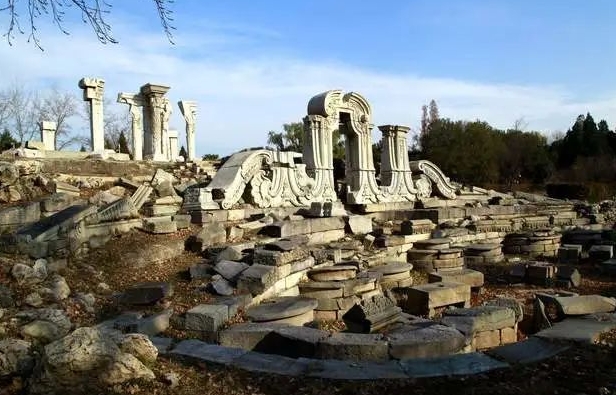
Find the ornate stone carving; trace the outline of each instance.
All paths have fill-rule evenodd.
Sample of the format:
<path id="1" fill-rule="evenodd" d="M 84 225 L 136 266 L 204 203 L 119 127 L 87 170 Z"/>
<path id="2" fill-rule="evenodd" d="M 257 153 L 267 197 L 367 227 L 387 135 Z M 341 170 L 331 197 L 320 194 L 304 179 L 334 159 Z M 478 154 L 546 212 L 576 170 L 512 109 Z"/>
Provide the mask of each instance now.
<path id="1" fill-rule="evenodd" d="M 186 122 L 186 138 L 187 150 L 188 158 L 185 158 L 189 161 L 193 161 L 196 159 L 195 142 L 196 117 L 197 115 L 197 106 L 196 102 L 192 101 L 179 101 L 178 105 L 183 116 Z"/>
<path id="2" fill-rule="evenodd" d="M 450 199 L 455 199 L 457 196 L 456 192 L 457 190 L 456 186 L 451 183 L 449 178 L 432 162 L 425 160 L 418 161 L 414 161 L 410 162 L 410 169 L 415 172 L 420 172 L 426 175 L 429 179 L 436 187 L 437 192 L 443 197 Z"/>
<path id="3" fill-rule="evenodd" d="M 140 91 L 145 100 L 144 115 L 147 121 L 144 124 L 144 135 L 145 139 L 144 150 L 144 157 L 156 161 L 167 161 L 168 157 L 167 153 L 168 139 L 167 135 L 169 118 L 171 114 L 171 106 L 169 100 L 164 96 L 170 88 L 166 86 L 147 84 L 141 87 Z"/>
<path id="4" fill-rule="evenodd" d="M 144 99 L 141 94 L 123 93 L 118 93 L 117 102 L 129 105 L 129 111 L 131 116 L 132 142 L 132 151 L 134 160 L 143 160 L 143 148 L 144 132 L 143 113 Z"/>
<path id="5" fill-rule="evenodd" d="M 105 81 L 102 79 L 85 77 L 80 80 L 78 85 L 83 91 L 83 100 L 90 102 L 90 123 L 91 137 L 92 151 L 96 152 L 100 152 L 104 151 L 104 128 L 103 107 L 104 87 Z"/>

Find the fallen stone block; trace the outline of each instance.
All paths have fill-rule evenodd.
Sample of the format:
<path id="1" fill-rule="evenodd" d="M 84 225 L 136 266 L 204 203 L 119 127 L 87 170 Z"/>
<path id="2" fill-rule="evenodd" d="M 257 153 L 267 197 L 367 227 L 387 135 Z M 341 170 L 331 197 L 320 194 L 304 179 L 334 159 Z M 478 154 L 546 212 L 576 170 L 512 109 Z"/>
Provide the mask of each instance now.
<path id="1" fill-rule="evenodd" d="M 157 217 L 153 218 L 147 218 L 143 219 L 143 223 L 142 227 L 146 232 L 154 234 L 164 234 L 173 233 L 177 232 L 177 225 L 175 221 L 173 221 L 171 217 Z"/>
<path id="2" fill-rule="evenodd" d="M 555 285 L 559 287 L 564 288 L 579 287 L 581 283 L 581 275 L 577 269 L 569 266 L 561 266 L 557 268 Z"/>
<path id="3" fill-rule="evenodd" d="M 324 359 L 354 360 L 359 361 L 380 361 L 388 359 L 388 343 L 382 335 L 378 334 L 363 334 L 338 332 L 333 334 L 329 337 L 318 343 L 316 352 L 317 358 Z"/>
<path id="4" fill-rule="evenodd" d="M 601 262 L 607 260 L 611 259 L 613 256 L 613 245 L 594 245 L 590 247 L 588 252 L 589 258 L 595 261 Z"/>
<path id="5" fill-rule="evenodd" d="M 348 229 L 347 230 L 349 233 L 357 235 L 369 234 L 373 230 L 372 217 L 353 215 L 346 218 L 346 220 Z"/>
<path id="6" fill-rule="evenodd" d="M 185 328 L 192 331 L 212 333 L 217 331 L 223 325 L 225 321 L 229 319 L 228 314 L 228 307 L 225 305 L 215 305 L 201 304 L 187 311 L 185 317 Z"/>
<path id="7" fill-rule="evenodd" d="M 242 272 L 249 268 L 248 264 L 241 262 L 232 261 L 226 260 L 222 260 L 217 263 L 214 267 L 214 271 L 218 273 L 225 279 L 231 282 L 236 282 L 238 278 Z"/>
<path id="8" fill-rule="evenodd" d="M 456 309 L 448 310 L 443 312 L 443 316 L 441 323 L 454 328 L 465 334 L 470 336 L 480 332 L 499 330 L 503 328 L 512 327 L 516 324 L 516 316 L 514 310 L 507 307 L 495 306 L 477 306 L 479 307 Z"/>
<path id="9" fill-rule="evenodd" d="M 241 274 L 237 282 L 237 287 L 240 292 L 250 292 L 253 296 L 261 293 L 272 286 L 277 281 L 275 267 L 258 264 L 254 264 Z"/>
<path id="10" fill-rule="evenodd" d="M 172 221 L 176 222 L 177 229 L 186 229 L 190 227 L 191 220 L 191 216 L 187 214 L 177 214 L 172 217 Z"/>
<path id="11" fill-rule="evenodd" d="M 160 282 L 149 282 L 135 285 L 125 290 L 120 299 L 121 303 L 125 304 L 140 305 L 148 305 L 153 304 L 173 294 L 173 290 L 170 283 Z"/>
<path id="12" fill-rule="evenodd" d="M 395 329 L 387 334 L 389 342 L 389 353 L 392 358 L 398 359 L 423 358 L 443 356 L 457 353 L 464 348 L 466 342 L 463 334 L 456 329 L 434 323 L 422 327 L 410 325 Z"/>
<path id="13" fill-rule="evenodd" d="M 256 306 L 249 308 L 246 313 L 249 318 L 254 322 L 280 323 L 301 326 L 314 320 L 314 310 L 318 305 L 317 299 L 302 296 L 296 297 L 282 297 L 271 299 Z"/>

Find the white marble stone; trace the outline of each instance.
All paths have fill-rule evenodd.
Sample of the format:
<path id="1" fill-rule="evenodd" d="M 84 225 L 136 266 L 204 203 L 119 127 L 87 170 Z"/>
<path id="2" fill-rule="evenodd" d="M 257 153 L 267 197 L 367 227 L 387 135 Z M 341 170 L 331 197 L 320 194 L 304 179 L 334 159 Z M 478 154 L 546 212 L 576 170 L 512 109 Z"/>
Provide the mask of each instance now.
<path id="1" fill-rule="evenodd" d="M 43 121 L 39 123 L 41 136 L 41 140 L 45 149 L 51 151 L 55 150 L 55 141 L 57 126 L 57 122 L 47 121 Z"/>
<path id="2" fill-rule="evenodd" d="M 193 161 L 196 159 L 195 142 L 196 117 L 197 115 L 197 106 L 196 102 L 192 101 L 187 101 L 183 100 L 178 102 L 178 105 L 183 116 L 186 122 L 186 131 L 187 157 L 187 161 Z"/>
<path id="3" fill-rule="evenodd" d="M 104 122 L 103 109 L 104 87 L 105 82 L 104 79 L 84 77 L 79 82 L 79 86 L 83 91 L 83 100 L 90 102 L 90 123 L 92 151 L 97 152 L 102 152 L 104 149 Z"/>
<path id="4" fill-rule="evenodd" d="M 129 105 L 129 110 L 131 117 L 132 144 L 133 160 L 142 160 L 144 147 L 143 148 L 144 136 L 144 99 L 141 94 L 127 93 L 119 93 L 118 95 L 117 102 Z"/>

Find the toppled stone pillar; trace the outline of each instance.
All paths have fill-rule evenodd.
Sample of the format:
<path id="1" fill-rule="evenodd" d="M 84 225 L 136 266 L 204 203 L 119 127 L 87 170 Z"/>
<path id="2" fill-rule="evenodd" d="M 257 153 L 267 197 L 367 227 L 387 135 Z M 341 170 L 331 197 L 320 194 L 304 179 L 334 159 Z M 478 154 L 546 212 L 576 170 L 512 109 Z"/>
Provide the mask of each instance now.
<path id="1" fill-rule="evenodd" d="M 186 122 L 186 135 L 187 151 L 188 157 L 184 159 L 188 161 L 193 161 L 196 159 L 195 142 L 195 130 L 196 126 L 197 106 L 196 102 L 192 101 L 185 101 L 183 100 L 178 102 L 178 105 L 183 116 Z"/>
<path id="2" fill-rule="evenodd" d="M 132 142 L 132 146 L 133 160 L 143 160 L 144 140 L 144 121 L 143 116 L 144 108 L 144 99 L 141 94 L 123 93 L 118 94 L 117 102 L 129 105 L 129 111 L 131 116 Z"/>
<path id="3" fill-rule="evenodd" d="M 90 117 L 91 145 L 92 151 L 97 152 L 104 152 L 104 131 L 103 108 L 104 86 L 105 82 L 104 79 L 84 77 L 79 82 L 79 87 L 84 90 L 83 95 L 84 101 L 88 101 L 90 104 Z"/>
<path id="4" fill-rule="evenodd" d="M 149 83 L 141 87 L 140 92 L 144 99 L 144 116 L 145 120 L 144 125 L 144 158 L 156 161 L 167 161 L 167 146 L 169 118 L 171 114 L 171 108 L 169 100 L 164 96 L 170 88 L 166 86 L 151 84 Z"/>
<path id="5" fill-rule="evenodd" d="M 41 136 L 41 140 L 44 146 L 45 150 L 51 151 L 55 150 L 55 142 L 57 127 L 57 123 L 52 121 L 43 121 L 39 123 Z"/>
<path id="6" fill-rule="evenodd" d="M 179 154 L 178 141 L 178 131 L 176 130 L 169 130 L 168 135 L 168 153 L 169 161 L 173 162 L 177 160 Z"/>

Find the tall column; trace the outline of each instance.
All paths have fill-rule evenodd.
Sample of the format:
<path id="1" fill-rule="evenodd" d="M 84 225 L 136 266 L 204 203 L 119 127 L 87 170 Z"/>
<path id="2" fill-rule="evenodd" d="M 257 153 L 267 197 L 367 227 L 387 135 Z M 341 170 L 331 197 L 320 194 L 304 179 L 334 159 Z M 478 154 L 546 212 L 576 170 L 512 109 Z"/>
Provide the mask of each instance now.
<path id="1" fill-rule="evenodd" d="M 144 103 L 144 99 L 141 94 L 123 93 L 118 94 L 117 102 L 129 105 L 129 111 L 131 116 L 132 142 L 132 148 L 133 160 L 143 160 L 144 125 L 143 121 Z"/>
<path id="2" fill-rule="evenodd" d="M 178 105 L 183 116 L 186 122 L 186 135 L 187 153 L 188 157 L 184 159 L 188 161 L 193 161 L 196 159 L 195 140 L 196 117 L 197 115 L 197 105 L 195 101 L 179 101 Z"/>
<path id="3" fill-rule="evenodd" d="M 102 79 L 84 77 L 79 82 L 79 87 L 84 90 L 83 95 L 84 101 L 88 101 L 90 104 L 90 118 L 91 140 L 91 147 L 93 152 L 102 152 L 104 149 L 104 128 L 103 109 L 104 87 L 105 81 Z"/>
<path id="4" fill-rule="evenodd" d="M 147 84 L 141 87 L 140 92 L 144 99 L 145 106 L 144 111 L 144 116 L 146 120 L 144 123 L 144 135 L 145 139 L 144 150 L 144 158 L 156 161 L 168 161 L 166 153 L 168 126 L 169 119 L 171 112 L 171 107 L 168 99 L 164 97 L 170 88 L 166 86 L 150 84 Z"/>
<path id="5" fill-rule="evenodd" d="M 175 162 L 177 159 L 179 155 L 178 140 L 178 131 L 173 129 L 168 131 L 168 141 L 169 151 L 168 149 L 169 157 L 169 161 Z"/>
<path id="6" fill-rule="evenodd" d="M 46 150 L 51 151 L 55 150 L 55 137 L 57 129 L 57 123 L 50 121 L 43 121 L 39 123 L 41 136 L 41 140 Z"/>

